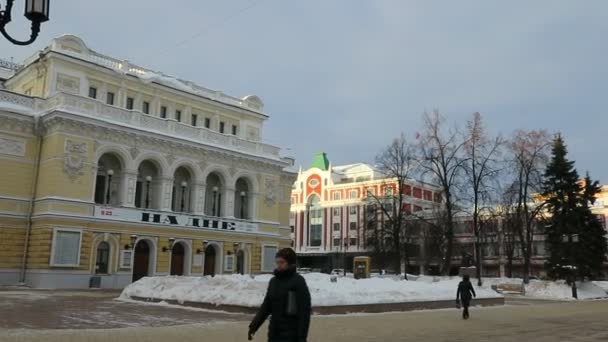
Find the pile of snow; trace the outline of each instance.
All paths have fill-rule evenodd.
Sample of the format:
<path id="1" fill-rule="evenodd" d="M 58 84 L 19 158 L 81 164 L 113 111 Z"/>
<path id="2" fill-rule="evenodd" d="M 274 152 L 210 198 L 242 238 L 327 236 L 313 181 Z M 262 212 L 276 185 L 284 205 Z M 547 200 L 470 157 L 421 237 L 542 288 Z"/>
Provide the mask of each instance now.
<path id="1" fill-rule="evenodd" d="M 593 283 L 597 286 L 604 290 L 606 293 L 607 295 L 608 293 L 608 281 L 594 281 Z"/>
<path id="2" fill-rule="evenodd" d="M 340 278 L 335 282 L 331 282 L 331 275 L 316 273 L 310 273 L 303 275 L 310 289 L 313 306 L 325 306 L 390 303 L 443 300 L 455 300 L 459 278 L 434 282 L 396 280 L 388 278 L 376 278 L 355 280 L 350 278 Z M 219 275 L 214 277 L 146 277 L 126 287 L 121 295 L 123 299 L 135 297 L 154 298 L 165 300 L 175 300 L 181 303 L 187 301 L 253 307 L 258 306 L 262 303 L 271 275 L 262 275 L 254 277 L 238 275 Z M 476 289 L 478 298 L 498 298 L 502 296 L 487 288 Z"/>
<path id="3" fill-rule="evenodd" d="M 531 280 L 529 284 L 526 285 L 525 290 L 525 296 L 544 299 L 561 299 L 559 300 L 573 299 L 571 286 L 562 280 L 554 281 L 547 281 Z M 592 282 L 577 282 L 577 291 L 578 299 L 590 299 L 605 298 L 607 295 L 605 290 Z"/>

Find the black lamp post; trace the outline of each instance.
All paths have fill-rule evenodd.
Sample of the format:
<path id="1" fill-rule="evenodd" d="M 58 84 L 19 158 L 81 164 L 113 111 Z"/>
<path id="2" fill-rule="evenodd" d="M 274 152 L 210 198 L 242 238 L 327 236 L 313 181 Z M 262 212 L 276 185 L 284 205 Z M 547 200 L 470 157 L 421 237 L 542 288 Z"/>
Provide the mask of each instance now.
<path id="1" fill-rule="evenodd" d="M 150 188 L 150 184 L 152 180 L 152 177 L 150 176 L 146 176 L 146 191 L 145 204 L 145 208 L 148 209 L 150 200 L 149 198 Z"/>
<path id="2" fill-rule="evenodd" d="M 107 191 L 106 196 L 106 204 L 110 204 L 111 197 L 111 193 L 112 177 L 114 173 L 115 172 L 111 169 L 107 171 L 108 179 Z"/>
<path id="3" fill-rule="evenodd" d="M 219 216 L 217 212 L 216 214 L 217 202 L 217 197 L 219 189 L 216 185 L 212 188 L 213 194 L 212 212 L 212 216 Z"/>
<path id="4" fill-rule="evenodd" d="M 240 194 L 241 201 L 240 208 L 240 217 L 241 219 L 245 219 L 245 207 L 246 193 L 245 191 L 241 191 Z"/>
<path id="5" fill-rule="evenodd" d="M 181 198 L 180 211 L 183 212 L 184 212 L 185 202 L 185 193 L 187 185 L 187 182 L 183 181 L 181 184 Z"/>
<path id="6" fill-rule="evenodd" d="M 348 248 L 348 242 L 346 239 L 344 242 L 343 260 L 343 274 L 345 278 L 346 276 L 346 256 Z"/>
<path id="7" fill-rule="evenodd" d="M 11 15 L 14 0 L 7 0 L 7 2 L 4 10 L 0 12 L 0 32 L 7 40 L 16 45 L 28 45 L 34 42 L 40 31 L 40 25 L 41 23 L 49 20 L 49 4 L 50 0 L 25 0 L 25 11 L 24 16 L 32 22 L 30 39 L 26 41 L 20 41 L 11 37 L 5 29 L 5 26 L 12 20 Z"/>

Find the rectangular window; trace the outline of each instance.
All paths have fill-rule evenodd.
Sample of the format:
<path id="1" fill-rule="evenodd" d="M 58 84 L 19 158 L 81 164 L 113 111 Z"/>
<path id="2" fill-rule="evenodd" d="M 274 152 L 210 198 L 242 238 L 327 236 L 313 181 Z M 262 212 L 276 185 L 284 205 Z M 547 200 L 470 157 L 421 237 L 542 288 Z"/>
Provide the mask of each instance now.
<path id="1" fill-rule="evenodd" d="M 340 200 L 341 198 L 341 193 L 339 192 L 334 192 L 333 195 L 333 200 Z"/>
<path id="2" fill-rule="evenodd" d="M 351 198 L 349 199 L 356 199 L 358 196 L 357 190 L 351 190 L 350 193 L 349 197 Z"/>
<path id="3" fill-rule="evenodd" d="M 385 194 L 385 196 L 392 196 L 393 192 L 393 191 L 392 187 L 388 187 L 388 186 L 384 188 Z"/>
<path id="4" fill-rule="evenodd" d="M 120 255 L 120 263 L 119 268 L 126 268 L 130 269 L 131 267 L 132 254 L 132 250 L 121 250 Z"/>
<path id="5" fill-rule="evenodd" d="M 81 232 L 77 230 L 59 229 L 54 230 L 54 236 L 53 240 L 51 266 L 75 267 L 79 266 L 80 262 Z"/>
<path id="6" fill-rule="evenodd" d="M 175 113 L 175 120 L 179 122 L 181 122 L 182 116 L 182 112 L 180 110 L 176 110 Z"/>
<path id="7" fill-rule="evenodd" d="M 375 195 L 375 190 L 372 188 L 368 188 L 367 191 L 367 196 L 372 197 Z"/>
<path id="8" fill-rule="evenodd" d="M 192 114 L 191 117 L 191 125 L 195 127 L 197 126 L 197 122 L 198 118 L 197 114 Z"/>
<path id="9" fill-rule="evenodd" d="M 143 113 L 148 114 L 149 114 L 150 104 L 149 102 L 144 101 L 142 107 L 142 109 Z"/>
<path id="10" fill-rule="evenodd" d="M 333 240 L 333 246 L 338 247 L 340 246 L 340 239 L 338 238 L 334 239 Z"/>
<path id="11" fill-rule="evenodd" d="M 333 215 L 335 216 L 339 216 L 340 214 L 340 209 L 338 208 L 333 208 Z"/>
<path id="12" fill-rule="evenodd" d="M 236 125 L 232 125 L 232 135 L 237 135 L 237 127 Z"/>
<path id="13" fill-rule="evenodd" d="M 224 122 L 220 122 L 219 127 L 219 131 L 220 133 L 224 133 L 225 125 L 225 123 Z"/>
<path id="14" fill-rule="evenodd" d="M 89 90 L 89 95 L 87 95 L 91 98 L 96 99 L 97 97 L 97 88 L 93 87 L 90 87 Z"/>
<path id="15" fill-rule="evenodd" d="M 355 222 L 350 222 L 350 230 L 356 230 L 357 228 L 357 223 Z"/>
<path id="16" fill-rule="evenodd" d="M 210 118 L 205 118 L 204 125 L 205 128 L 209 129 L 210 127 Z"/>
<path id="17" fill-rule="evenodd" d="M 355 206 L 351 206 L 349 209 L 350 215 L 356 215 L 357 213 L 357 207 Z"/>
<path id="18" fill-rule="evenodd" d="M 131 110 L 134 108 L 134 98 L 130 97 L 127 97 L 126 105 L 126 109 Z"/>
<path id="19" fill-rule="evenodd" d="M 352 246 L 356 246 L 357 244 L 357 239 L 355 238 L 350 238 L 350 245 Z"/>
<path id="20" fill-rule="evenodd" d="M 290 225 L 290 228 L 292 235 L 295 231 L 294 226 L 292 225 Z"/>
<path id="21" fill-rule="evenodd" d="M 225 258 L 224 267 L 224 271 L 229 272 L 233 272 L 234 270 L 234 256 L 232 255 L 226 255 Z"/>
<path id="22" fill-rule="evenodd" d="M 263 246 L 262 263 L 262 272 L 271 272 L 274 270 L 275 266 L 275 256 L 278 250 L 278 247 L 274 246 Z"/>
<path id="23" fill-rule="evenodd" d="M 106 103 L 109 105 L 114 105 L 115 95 L 113 92 L 107 92 L 106 97 Z"/>
<path id="24" fill-rule="evenodd" d="M 165 106 L 161 106 L 160 115 L 160 117 L 164 119 L 167 118 L 167 107 Z"/>
<path id="25" fill-rule="evenodd" d="M 333 231 L 340 231 L 340 223 L 334 223 L 333 226 Z"/>

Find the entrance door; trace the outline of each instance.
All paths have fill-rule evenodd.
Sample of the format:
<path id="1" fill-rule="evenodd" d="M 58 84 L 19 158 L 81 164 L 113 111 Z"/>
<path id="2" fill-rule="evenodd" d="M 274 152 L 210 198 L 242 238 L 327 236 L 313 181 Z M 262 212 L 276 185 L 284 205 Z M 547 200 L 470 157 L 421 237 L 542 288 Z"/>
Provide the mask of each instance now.
<path id="1" fill-rule="evenodd" d="M 180 276 L 184 275 L 184 259 L 185 251 L 182 243 L 176 243 L 173 247 L 172 251 L 171 260 L 171 264 L 170 275 L 175 275 Z"/>
<path id="2" fill-rule="evenodd" d="M 133 272 L 133 276 L 132 280 L 134 282 L 148 275 L 150 264 L 149 266 L 150 258 L 150 250 L 148 242 L 142 240 L 137 243 L 135 247 L 134 256 Z"/>
<path id="3" fill-rule="evenodd" d="M 245 273 L 244 266 L 245 266 L 244 259 L 244 252 L 241 250 L 240 249 L 237 253 L 237 274 L 243 274 Z"/>
<path id="4" fill-rule="evenodd" d="M 215 274 L 216 252 L 214 247 L 212 246 L 208 246 L 205 250 L 205 255 L 204 270 L 203 274 L 205 275 L 209 275 L 214 276 Z"/>

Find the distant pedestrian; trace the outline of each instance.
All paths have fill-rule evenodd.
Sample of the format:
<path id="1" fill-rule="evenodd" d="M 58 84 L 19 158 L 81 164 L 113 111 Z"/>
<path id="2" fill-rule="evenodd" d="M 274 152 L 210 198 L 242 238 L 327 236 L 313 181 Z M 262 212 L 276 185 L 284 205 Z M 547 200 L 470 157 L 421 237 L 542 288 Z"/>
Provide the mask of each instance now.
<path id="1" fill-rule="evenodd" d="M 305 279 L 296 272 L 296 254 L 291 248 L 285 248 L 276 253 L 276 268 L 274 272 L 274 277 L 270 280 L 263 304 L 249 326 L 248 339 L 252 340 L 253 336 L 269 315 L 271 315 L 268 332 L 268 342 L 307 342 L 311 311 L 311 297 Z"/>
<path id="2" fill-rule="evenodd" d="M 463 312 L 463 319 L 469 319 L 469 308 L 472 297 L 476 297 L 476 294 L 472 285 L 470 279 L 469 275 L 465 274 L 462 281 L 458 285 L 456 302 L 458 307 L 462 304 Z"/>

